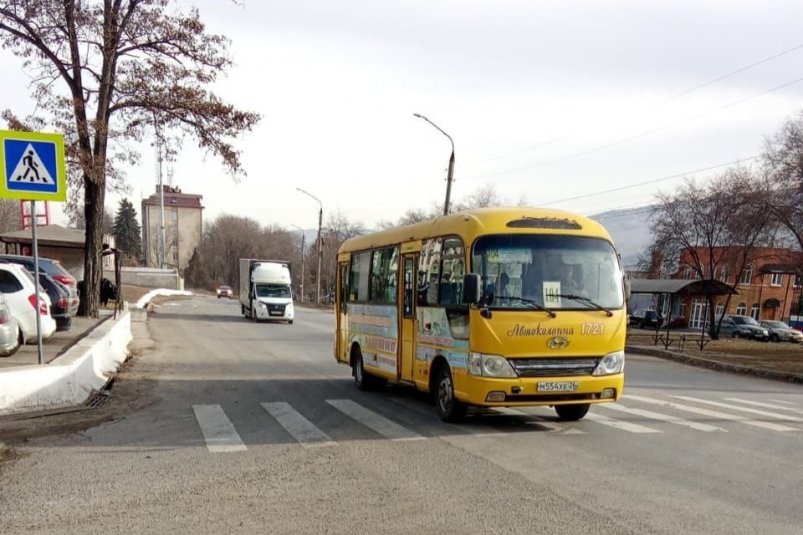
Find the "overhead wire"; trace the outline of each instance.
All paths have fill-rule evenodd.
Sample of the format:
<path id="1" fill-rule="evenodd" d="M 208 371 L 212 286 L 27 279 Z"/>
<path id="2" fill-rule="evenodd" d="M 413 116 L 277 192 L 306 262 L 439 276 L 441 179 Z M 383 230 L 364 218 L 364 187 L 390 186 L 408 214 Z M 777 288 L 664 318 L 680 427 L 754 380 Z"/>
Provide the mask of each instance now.
<path id="1" fill-rule="evenodd" d="M 577 157 L 597 152 L 675 127 L 688 121 L 697 119 L 729 107 L 741 104 L 747 101 L 798 83 L 803 79 L 797 79 L 766 91 L 702 113 L 671 124 L 647 130 L 641 133 L 596 147 L 530 166 L 494 173 L 467 177 L 460 180 L 471 180 L 509 174 L 557 163 Z M 803 43 L 747 65 L 698 85 L 693 86 L 674 94 L 657 103 L 661 104 L 673 100 L 741 73 L 803 48 Z M 478 165 L 542 147 L 571 137 L 567 135 L 534 145 L 530 147 L 475 162 L 469 162 L 463 165 Z"/>

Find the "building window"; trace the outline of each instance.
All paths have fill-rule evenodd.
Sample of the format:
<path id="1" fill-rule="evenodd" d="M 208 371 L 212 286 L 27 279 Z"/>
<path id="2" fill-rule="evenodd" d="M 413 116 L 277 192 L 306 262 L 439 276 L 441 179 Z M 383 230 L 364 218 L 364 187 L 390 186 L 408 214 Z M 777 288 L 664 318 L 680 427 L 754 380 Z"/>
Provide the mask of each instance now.
<path id="1" fill-rule="evenodd" d="M 684 273 L 684 279 L 693 279 L 693 269 L 690 267 L 686 267 Z"/>
<path id="2" fill-rule="evenodd" d="M 760 318 L 760 307 L 758 303 L 754 303 L 751 308 L 751 315 L 757 322 Z"/>
<path id="3" fill-rule="evenodd" d="M 782 282 L 783 274 L 779 273 L 772 273 L 771 282 L 771 286 L 781 286 Z"/>
<path id="4" fill-rule="evenodd" d="M 727 265 L 723 265 L 720 269 L 720 280 L 723 282 L 727 283 L 728 279 L 728 269 Z"/>
<path id="5" fill-rule="evenodd" d="M 716 306 L 715 311 L 715 316 L 716 322 L 720 320 L 724 314 L 724 304 L 719 302 Z"/>
<path id="6" fill-rule="evenodd" d="M 740 280 L 740 284 L 751 284 L 752 282 L 752 277 L 753 273 L 752 268 L 749 264 L 748 266 L 745 266 L 745 267 Z"/>
<path id="7" fill-rule="evenodd" d="M 801 286 L 801 277 L 800 275 L 796 275 L 794 285 L 796 288 L 800 288 Z"/>
<path id="8" fill-rule="evenodd" d="M 739 303 L 736 308 L 736 315 L 745 315 L 746 311 L 746 304 L 744 303 Z"/>

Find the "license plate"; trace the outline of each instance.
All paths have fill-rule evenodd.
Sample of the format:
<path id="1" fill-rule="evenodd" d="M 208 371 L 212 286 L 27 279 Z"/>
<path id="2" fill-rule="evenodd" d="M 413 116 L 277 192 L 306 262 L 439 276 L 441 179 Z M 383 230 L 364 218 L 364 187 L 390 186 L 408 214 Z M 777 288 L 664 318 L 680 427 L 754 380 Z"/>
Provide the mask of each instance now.
<path id="1" fill-rule="evenodd" d="M 271 311 L 270 310 L 269 315 L 274 316 L 281 316 L 284 314 L 281 312 L 275 311 Z"/>
<path id="2" fill-rule="evenodd" d="M 537 385 L 537 390 L 540 392 L 573 392 L 577 390 L 579 386 L 579 382 L 568 381 L 563 382 L 539 382 Z"/>

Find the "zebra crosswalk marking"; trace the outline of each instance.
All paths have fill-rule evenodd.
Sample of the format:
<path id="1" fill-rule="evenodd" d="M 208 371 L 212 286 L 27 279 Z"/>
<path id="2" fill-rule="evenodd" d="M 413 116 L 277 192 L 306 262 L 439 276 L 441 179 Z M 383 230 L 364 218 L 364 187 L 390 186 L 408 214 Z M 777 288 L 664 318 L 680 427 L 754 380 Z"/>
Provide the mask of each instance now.
<path id="1" fill-rule="evenodd" d="M 633 433 L 645 434 L 652 433 L 660 433 L 662 431 L 637 424 L 621 421 L 598 414 L 589 412 L 585 417 L 588 420 L 604 425 Z"/>
<path id="2" fill-rule="evenodd" d="M 246 451 L 247 448 L 236 431 L 234 427 L 224 412 L 220 405 L 193 405 L 195 416 L 204 437 L 209 452 L 214 453 L 220 453 Z"/>
<path id="3" fill-rule="evenodd" d="M 768 399 L 768 401 L 775 403 L 779 403 L 787 405 L 796 405 L 792 402 L 786 401 L 787 400 Z"/>
<path id="4" fill-rule="evenodd" d="M 426 438 L 360 405 L 349 399 L 334 399 L 325 401 L 338 410 L 381 435 L 394 441 L 425 440 Z"/>
<path id="5" fill-rule="evenodd" d="M 792 407 L 775 405 L 769 403 L 765 403 L 747 400 L 736 398 L 723 398 L 729 401 L 756 406 L 780 410 L 787 411 L 799 414 L 803 414 L 803 410 L 800 410 Z"/>
<path id="6" fill-rule="evenodd" d="M 620 404 L 599 404 L 603 408 L 628 413 L 647 418 L 666 422 L 687 427 L 706 432 L 728 432 L 724 428 L 702 423 L 695 422 L 673 416 L 646 410 L 627 407 Z"/>
<path id="7" fill-rule="evenodd" d="M 585 434 L 585 432 L 581 430 L 567 427 L 551 421 L 541 416 L 516 409 L 503 407 L 493 409 L 503 414 L 519 415 L 524 416 L 535 422 L 527 422 L 550 430 L 552 432 L 559 434 Z"/>
<path id="8" fill-rule="evenodd" d="M 803 423 L 803 419 L 798 418 L 786 415 L 779 415 L 779 414 L 766 411 L 737 406 L 696 398 L 684 396 L 671 396 L 675 398 L 683 400 L 706 404 L 713 406 L 749 413 L 785 421 L 799 423 Z"/>
<path id="9" fill-rule="evenodd" d="M 300 443 L 305 447 L 318 446 L 332 446 L 337 444 L 329 436 L 318 428 L 302 415 L 293 409 L 288 403 L 282 402 L 273 402 L 271 403 L 261 403 L 262 407 L 289 433 Z"/>
<path id="10" fill-rule="evenodd" d="M 779 424 L 748 419 L 744 417 L 707 409 L 695 407 L 683 404 L 660 400 L 634 395 L 626 395 L 625 398 L 632 400 L 639 401 L 643 403 L 652 404 L 676 410 L 694 413 L 722 420 L 738 422 L 743 424 L 762 428 L 780 432 L 797 431 L 797 429 Z"/>

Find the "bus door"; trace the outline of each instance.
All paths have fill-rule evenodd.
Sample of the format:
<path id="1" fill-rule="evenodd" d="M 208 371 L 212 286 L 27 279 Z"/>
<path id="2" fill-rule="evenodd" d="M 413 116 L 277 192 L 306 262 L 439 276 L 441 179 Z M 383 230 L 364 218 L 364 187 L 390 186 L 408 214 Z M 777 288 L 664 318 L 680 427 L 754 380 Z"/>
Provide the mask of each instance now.
<path id="1" fill-rule="evenodd" d="M 336 360 L 348 362 L 349 356 L 345 353 L 347 350 L 347 328 L 348 324 L 347 319 L 347 304 L 348 292 L 347 288 L 348 274 L 348 262 L 342 262 L 338 264 L 336 295 L 336 301 L 338 305 L 336 311 L 336 329 L 335 352 Z"/>
<path id="2" fill-rule="evenodd" d="M 417 325 L 416 314 L 416 288 L 416 276 L 417 254 L 403 254 L 403 283 L 401 287 L 402 294 L 401 299 L 402 305 L 401 310 L 400 335 L 401 345 L 399 369 L 400 373 L 399 379 L 403 381 L 413 381 Z"/>

